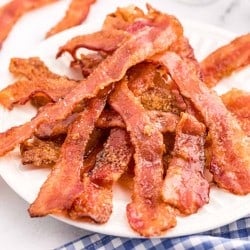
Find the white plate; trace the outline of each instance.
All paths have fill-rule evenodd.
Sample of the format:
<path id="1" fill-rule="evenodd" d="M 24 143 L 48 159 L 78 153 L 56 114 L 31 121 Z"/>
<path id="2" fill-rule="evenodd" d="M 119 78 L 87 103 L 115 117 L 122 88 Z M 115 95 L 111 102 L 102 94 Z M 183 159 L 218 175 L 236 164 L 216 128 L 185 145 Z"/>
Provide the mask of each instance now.
<path id="1" fill-rule="evenodd" d="M 250 194 L 246 196 L 237 196 L 213 187 L 211 191 L 209 204 L 200 209 L 196 214 L 182 218 L 178 218 L 178 223 L 176 227 L 166 233 L 163 237 L 172 237 L 197 233 L 221 226 L 231 222 L 248 214 L 250 205 Z M 3 178 L 13 190 L 24 199 L 30 203 L 36 198 L 40 187 L 45 180 L 48 174 L 48 170 L 32 170 L 21 165 L 17 149 L 0 159 L 0 173 Z M 74 221 L 67 219 L 56 217 L 56 218 L 74 226 L 88 230 L 106 234 L 127 237 L 139 237 L 130 227 L 127 222 L 125 208 L 130 199 L 130 194 L 126 193 L 118 187 L 114 188 L 114 207 L 112 215 L 109 221 L 103 225 L 99 225 Z M 55 61 L 55 56 L 58 46 L 62 45 L 71 37 L 80 34 L 91 32 L 98 29 L 93 22 L 88 22 L 83 26 L 77 27 L 62 33 L 43 42 L 31 52 L 25 54 L 28 56 L 40 56 L 53 71 L 63 74 L 69 74 L 67 68 L 69 61 L 69 57 L 65 56 Z M 231 33 L 208 25 L 200 24 L 188 21 L 184 21 L 185 32 L 194 48 L 197 58 L 201 59 L 217 47 L 230 41 L 235 35 Z M 22 123 L 26 120 L 30 119 L 34 114 L 34 110 L 28 106 L 23 107 L 19 107 L 10 113 L 0 107 L 0 117 L 4 117 L 0 122 L 0 130 L 3 131 L 14 125 Z M 243 89 L 249 90 L 250 69 L 248 68 L 223 81 L 217 89 L 220 94 L 234 86 Z M 12 80 L 8 72 L 1 72 L 1 77 L 7 82 Z"/>

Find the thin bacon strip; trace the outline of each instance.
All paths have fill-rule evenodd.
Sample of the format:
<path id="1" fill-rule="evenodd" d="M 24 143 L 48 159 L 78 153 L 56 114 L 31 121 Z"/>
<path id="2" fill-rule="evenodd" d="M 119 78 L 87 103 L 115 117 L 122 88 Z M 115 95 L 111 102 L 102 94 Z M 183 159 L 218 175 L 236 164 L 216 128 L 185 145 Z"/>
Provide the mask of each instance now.
<path id="1" fill-rule="evenodd" d="M 163 170 L 162 159 L 164 147 L 163 140 L 163 136 L 150 120 L 149 117 L 140 103 L 128 88 L 125 80 L 116 85 L 116 89 L 112 94 L 110 98 L 110 104 L 122 117 L 126 124 L 127 130 L 130 133 L 131 141 L 135 149 L 134 159 L 135 161 L 135 169 L 134 186 L 132 198 L 132 202 L 127 207 L 127 215 L 129 223 L 134 230 L 144 236 L 151 236 L 158 235 L 164 231 L 172 227 L 176 224 L 176 220 L 174 216 L 167 205 L 163 203 L 161 195 L 163 180 Z"/>
<path id="2" fill-rule="evenodd" d="M 50 102 L 55 102 L 57 101 L 71 91 L 79 82 L 72 80 L 70 80 L 64 77 L 60 77 L 56 79 L 52 79 L 46 78 L 40 79 L 38 78 L 30 81 L 28 80 L 21 80 L 7 86 L 7 87 L 0 91 L 0 104 L 6 108 L 10 110 L 15 106 L 13 105 L 19 104 L 23 105 L 28 101 L 34 98 L 38 97 L 43 98 L 43 103 Z"/>
<path id="3" fill-rule="evenodd" d="M 90 104 L 78 117 L 70 126 L 66 139 L 61 148 L 61 154 L 48 178 L 42 186 L 36 200 L 30 205 L 29 212 L 32 217 L 39 216 L 44 216 L 48 214 L 62 212 L 71 208 L 73 201 L 80 195 L 83 190 L 83 185 L 81 181 L 81 171 L 84 171 L 83 159 L 86 146 L 94 127 L 95 122 L 98 118 L 102 111 L 106 102 L 106 98 L 102 97 L 103 98 L 95 98 L 91 100 Z"/>
<path id="4" fill-rule="evenodd" d="M 250 145 L 250 139 L 242 129 L 236 119 L 226 108 L 219 97 L 202 82 L 197 74 L 195 67 L 191 62 L 187 63 L 174 53 L 168 52 L 158 58 L 159 62 L 165 65 L 169 71 L 172 77 L 178 86 L 182 95 L 191 100 L 196 109 L 200 112 L 210 132 L 212 143 L 212 156 L 210 170 L 213 175 L 214 180 L 219 186 L 228 190 L 236 194 L 246 194 L 250 192 L 250 157 L 249 153 Z"/>
<path id="5" fill-rule="evenodd" d="M 83 192 L 74 202 L 70 212 L 70 216 L 75 219 L 83 217 L 89 217 L 97 223 L 105 223 L 109 218 L 112 212 L 112 186 L 128 168 L 128 164 L 132 156 L 133 150 L 128 135 L 125 130 L 116 128 L 111 130 L 110 135 L 104 146 L 103 150 L 98 153 L 96 159 L 96 163 L 89 175 L 85 174 L 83 178 L 84 187 Z"/>
<path id="6" fill-rule="evenodd" d="M 206 83 L 208 87 L 213 87 L 223 78 L 230 75 L 234 71 L 246 66 L 250 64 L 250 33 L 239 37 L 228 44 L 219 48 L 209 55 L 201 62 L 201 66 L 203 77 L 204 82 Z"/>
<path id="7" fill-rule="evenodd" d="M 67 52 L 71 54 L 75 59 L 77 58 L 77 54 L 76 53 L 79 48 L 83 48 L 93 50 L 95 51 L 112 52 L 118 48 L 122 43 L 130 37 L 128 33 L 123 31 L 117 30 L 103 30 L 90 34 L 78 36 L 75 37 L 70 40 L 64 45 L 60 47 L 57 53 L 57 57 L 60 57 L 63 53 Z"/>
<path id="8" fill-rule="evenodd" d="M 73 89 L 62 99 L 61 99 L 53 105 L 47 106 L 40 110 L 36 117 L 26 124 L 11 129 L 12 133 L 8 131 L 0 134 L 0 156 L 3 155 L 11 150 L 18 144 L 31 137 L 35 130 L 40 129 L 44 125 L 52 124 L 56 121 L 64 120 L 74 109 L 76 105 L 84 99 L 96 96 L 99 91 L 112 83 L 120 80 L 125 74 L 128 68 L 149 58 L 155 54 L 165 50 L 180 36 L 181 36 L 183 31 L 179 23 L 174 17 L 164 15 L 159 22 L 152 23 L 153 27 L 147 26 L 132 36 L 129 40 L 124 43 L 109 57 L 102 61 L 84 83 L 85 84 L 79 84 Z M 20 134 L 23 136 L 18 136 Z"/>
<path id="9" fill-rule="evenodd" d="M 177 126 L 176 133 L 175 142 L 171 160 L 170 160 L 163 186 L 163 198 L 165 202 L 179 209 L 180 212 L 187 215 L 197 212 L 197 210 L 209 201 L 209 183 L 204 177 L 203 173 L 205 164 L 204 146 L 205 138 L 205 126 L 199 122 L 192 116 L 186 113 L 182 113 L 181 118 Z"/>
<path id="10" fill-rule="evenodd" d="M 19 18 L 27 12 L 37 8 L 39 8 L 47 4 L 52 3 L 58 1 L 56 0 L 13 0 L 0 7 L 0 28 L 1 32 L 0 33 L 0 49 L 2 46 L 3 41 L 7 38 L 7 37 L 12 28 Z"/>
<path id="11" fill-rule="evenodd" d="M 72 0 L 68 8 L 64 17 L 53 27 L 47 32 L 46 37 L 47 38 L 69 28 L 73 27 L 80 24 L 87 18 L 91 5 L 95 3 L 95 0 Z"/>
<path id="12" fill-rule="evenodd" d="M 233 89 L 221 96 L 223 102 L 229 111 L 233 113 L 236 116 L 242 127 L 242 128 L 249 137 L 250 135 L 250 93 L 241 90 L 235 89 Z"/>

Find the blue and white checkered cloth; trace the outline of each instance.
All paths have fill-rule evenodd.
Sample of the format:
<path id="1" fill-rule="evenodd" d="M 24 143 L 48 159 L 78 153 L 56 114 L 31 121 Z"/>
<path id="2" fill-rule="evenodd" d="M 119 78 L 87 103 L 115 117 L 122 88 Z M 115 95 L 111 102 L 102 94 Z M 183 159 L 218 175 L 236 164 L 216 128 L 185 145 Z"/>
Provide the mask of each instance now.
<path id="1" fill-rule="evenodd" d="M 115 249 L 120 250 L 128 250 L 132 249 L 139 250 L 145 249 L 154 250 L 173 249 L 184 250 L 206 250 L 210 249 L 223 250 L 235 249 L 240 250 L 250 250 L 250 214 L 249 216 L 241 219 L 228 225 L 199 234 L 194 235 L 171 238 L 145 239 L 138 239 L 122 238 L 99 234 L 92 234 L 81 238 L 57 248 L 57 250 L 78 250 L 82 249 L 89 250 L 94 250 L 98 249 L 107 250 Z"/>

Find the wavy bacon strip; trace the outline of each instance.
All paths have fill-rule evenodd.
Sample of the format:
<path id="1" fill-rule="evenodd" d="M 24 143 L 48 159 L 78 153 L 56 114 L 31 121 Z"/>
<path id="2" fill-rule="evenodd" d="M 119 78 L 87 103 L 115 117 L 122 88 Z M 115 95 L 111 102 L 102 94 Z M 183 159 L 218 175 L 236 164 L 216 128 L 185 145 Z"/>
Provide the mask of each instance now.
<path id="1" fill-rule="evenodd" d="M 96 164 L 89 174 L 85 174 L 83 178 L 84 187 L 83 192 L 74 202 L 70 212 L 70 216 L 75 219 L 85 217 L 89 217 L 97 223 L 105 223 L 109 218 L 112 212 L 112 187 L 113 185 L 127 169 L 133 152 L 133 148 L 130 143 L 129 136 L 125 130 L 117 128 L 111 130 L 108 139 L 104 146 L 103 150 L 98 153 L 96 159 Z"/>
<path id="2" fill-rule="evenodd" d="M 152 22 L 152 26 L 146 26 L 135 34 L 127 41 L 120 46 L 111 56 L 102 61 L 84 83 L 85 84 L 79 84 L 73 89 L 62 99 L 52 105 L 46 106 L 39 110 L 39 114 L 29 122 L 21 126 L 19 126 L 0 134 L 0 156 L 3 155 L 11 150 L 18 144 L 31 137 L 35 130 L 42 128 L 43 125 L 54 124 L 55 121 L 64 120 L 74 109 L 76 105 L 84 99 L 96 96 L 99 91 L 109 85 L 121 79 L 125 74 L 128 68 L 147 59 L 156 54 L 167 49 L 178 37 L 182 35 L 183 30 L 179 22 L 174 18 L 170 16 L 162 15 L 162 17 Z M 22 136 L 17 136 L 22 133 Z"/>
<path id="3" fill-rule="evenodd" d="M 163 180 L 163 171 L 162 158 L 164 149 L 163 136 L 150 120 L 150 119 L 142 105 L 128 88 L 125 80 L 118 84 L 117 84 L 115 89 L 110 98 L 110 104 L 122 117 L 126 125 L 127 131 L 130 133 L 131 141 L 135 149 L 134 159 L 135 161 L 135 169 L 134 186 L 132 198 L 132 202 L 127 207 L 127 215 L 129 223 L 135 231 L 144 236 L 151 236 L 158 235 L 163 232 L 172 227 L 176 224 L 176 220 L 174 216 L 167 205 L 163 203 L 161 195 Z"/>
<path id="4" fill-rule="evenodd" d="M 39 8 L 47 4 L 52 3 L 58 1 L 56 0 L 13 0 L 0 7 L 0 31 L 1 29 L 0 36 L 0 49 L 2 46 L 3 42 L 7 37 L 12 28 L 19 18 L 27 12 L 37 8 Z"/>
<path id="5" fill-rule="evenodd" d="M 242 128 L 249 137 L 250 135 L 250 93 L 241 90 L 235 89 L 233 89 L 221 96 L 223 102 L 229 111 L 233 113 L 236 116 L 242 127 Z"/>
<path id="6" fill-rule="evenodd" d="M 95 0 L 72 0 L 68 8 L 64 17 L 53 27 L 47 32 L 46 37 L 47 38 L 69 28 L 73 27 L 80 24 L 87 18 L 91 5 L 95 3 Z"/>
<path id="7" fill-rule="evenodd" d="M 205 156 L 204 154 L 205 132 L 205 126 L 199 122 L 192 116 L 186 113 L 182 113 L 181 118 L 177 126 L 176 131 L 175 142 L 171 160 L 170 160 L 163 186 L 163 198 L 165 202 L 177 208 L 182 213 L 187 215 L 197 212 L 197 210 L 209 201 L 209 183 L 204 177 Z"/>
<path id="8" fill-rule="evenodd" d="M 250 139 L 242 129 L 234 116 L 228 111 L 219 97 L 202 82 L 196 71 L 195 66 L 191 62 L 187 63 L 174 53 L 168 52 L 158 58 L 157 60 L 166 66 L 177 85 L 182 95 L 190 100 L 198 111 L 200 112 L 209 130 L 212 142 L 212 156 L 210 170 L 213 175 L 214 180 L 219 186 L 228 190 L 236 194 L 246 194 L 250 192 L 250 157 L 249 153 L 250 145 Z"/>
<path id="9" fill-rule="evenodd" d="M 213 87 L 223 78 L 230 75 L 234 71 L 246 66 L 250 64 L 250 33 L 239 37 L 228 44 L 219 48 L 209 55 L 201 62 L 201 66 L 203 77 L 204 82 L 206 83 L 208 87 Z"/>
<path id="10" fill-rule="evenodd" d="M 70 126 L 67 136 L 61 148 L 61 154 L 48 178 L 42 186 L 36 200 L 30 205 L 29 212 L 32 217 L 39 216 L 44 216 L 51 213 L 57 213 L 62 212 L 71 208 L 73 201 L 83 192 L 83 185 L 81 181 L 81 171 L 84 171 L 83 159 L 86 146 L 94 127 L 95 122 L 101 113 L 106 103 L 106 96 L 101 98 L 94 98 L 87 107 Z"/>
<path id="11" fill-rule="evenodd" d="M 64 45 L 60 47 L 57 53 L 57 57 L 60 57 L 63 53 L 67 52 L 71 54 L 73 58 L 77 59 L 77 55 L 76 53 L 79 48 L 84 48 L 96 51 L 108 52 L 112 52 L 118 48 L 121 44 L 129 38 L 129 34 L 126 32 L 119 30 L 103 30 L 90 34 L 78 36 L 75 37 L 70 40 Z"/>

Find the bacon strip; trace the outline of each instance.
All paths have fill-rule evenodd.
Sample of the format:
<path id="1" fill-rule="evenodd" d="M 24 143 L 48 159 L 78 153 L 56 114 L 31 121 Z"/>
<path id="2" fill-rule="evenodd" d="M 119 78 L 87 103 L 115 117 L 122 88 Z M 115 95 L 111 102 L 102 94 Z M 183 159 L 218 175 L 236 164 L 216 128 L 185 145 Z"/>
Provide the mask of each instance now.
<path id="1" fill-rule="evenodd" d="M 3 155 L 14 148 L 18 144 L 31 137 L 35 130 L 40 129 L 43 125 L 52 124 L 56 121 L 63 120 L 73 111 L 76 105 L 84 99 L 96 96 L 99 91 L 112 83 L 120 80 L 125 74 L 128 68 L 149 58 L 155 54 L 165 50 L 180 36 L 181 36 L 183 31 L 182 28 L 177 20 L 170 16 L 163 16 L 160 20 L 160 22 L 153 23 L 151 27 L 147 26 L 132 36 L 129 40 L 124 43 L 109 57 L 102 61 L 84 83 L 85 84 L 79 84 L 62 99 L 52 105 L 47 106 L 40 110 L 36 117 L 29 122 L 21 126 L 10 129 L 14 133 L 6 132 L 0 134 L 0 156 Z M 20 133 L 22 136 L 18 136 Z"/>
<path id="2" fill-rule="evenodd" d="M 12 28 L 19 18 L 27 12 L 37 8 L 39 8 L 47 4 L 54 2 L 58 0 L 21 0 L 23 1 L 17 0 L 13 0 L 0 7 L 0 31 L 1 29 L 0 36 L 0 49 L 2 46 L 3 42 L 7 37 Z"/>
<path id="3" fill-rule="evenodd" d="M 212 156 L 210 170 L 212 172 L 214 180 L 219 186 L 228 190 L 236 194 L 246 194 L 250 192 L 250 154 L 249 156 L 250 141 L 249 137 L 244 132 L 236 119 L 226 108 L 219 97 L 202 82 L 196 72 L 195 67 L 191 62 L 187 63 L 174 53 L 168 52 L 161 56 L 158 60 L 167 67 L 172 77 L 178 86 L 182 95 L 191 100 L 196 109 L 201 113 L 206 125 L 209 129 L 212 142 Z"/>
<path id="4" fill-rule="evenodd" d="M 32 57 L 27 59 L 16 58 L 12 58 L 9 68 L 11 73 L 12 73 L 16 76 L 23 77 L 19 80 L 0 91 L 0 104 L 9 109 L 12 109 L 15 104 L 24 104 L 31 99 L 40 100 L 36 102 L 42 103 L 40 102 L 43 97 L 43 104 L 50 101 L 54 102 L 66 95 L 70 90 L 78 84 L 78 82 L 56 74 L 50 71 L 47 67 L 38 57 Z"/>
<path id="5" fill-rule="evenodd" d="M 87 18 L 91 5 L 95 3 L 95 0 L 72 0 L 68 8 L 64 17 L 53 27 L 47 32 L 46 37 L 47 38 L 69 28 L 73 27 L 80 24 Z"/>
<path id="6" fill-rule="evenodd" d="M 90 104 L 78 117 L 71 125 L 64 143 L 61 148 L 61 153 L 57 162 L 46 181 L 42 186 L 36 200 L 30 205 L 29 212 L 32 217 L 39 216 L 44 216 L 48 214 L 62 212 L 71 208 L 73 201 L 83 192 L 83 185 L 81 181 L 81 171 L 84 171 L 83 159 L 84 153 L 87 143 L 94 128 L 95 121 L 97 120 L 103 109 L 106 102 L 106 98 L 96 98 L 91 100 Z"/>
<path id="7" fill-rule="evenodd" d="M 162 134 L 158 130 L 151 121 L 149 117 L 142 106 L 128 88 L 125 81 L 121 81 L 116 87 L 110 98 L 110 104 L 122 117 L 126 124 L 127 130 L 130 134 L 132 143 L 135 149 L 134 159 L 135 161 L 135 169 L 134 186 L 132 198 L 132 202 L 127 207 L 127 215 L 129 223 L 134 230 L 144 236 L 149 236 L 158 235 L 162 232 L 172 227 L 176 224 L 175 216 L 172 214 L 167 205 L 163 203 L 161 195 L 163 180 L 163 170 L 162 159 L 164 147 Z"/>
<path id="8" fill-rule="evenodd" d="M 36 101 L 39 103 L 55 102 L 57 101 L 71 91 L 79 82 L 73 80 L 69 80 L 64 77 L 60 77 L 56 79 L 43 78 L 45 79 L 35 79 L 30 81 L 24 80 L 18 81 L 8 86 L 0 91 L 0 104 L 6 108 L 10 110 L 12 109 L 14 105 L 19 104 L 23 105 L 28 101 L 32 99 L 37 99 L 38 97 L 44 99 L 41 101 Z"/>
<path id="9" fill-rule="evenodd" d="M 73 58 L 77 59 L 77 57 L 76 53 L 79 48 L 84 48 L 96 51 L 108 52 L 112 52 L 117 49 L 120 45 L 130 37 L 128 33 L 120 30 L 102 30 L 97 32 L 90 34 L 78 36 L 75 37 L 70 40 L 64 45 L 60 47 L 57 53 L 57 58 L 61 56 L 63 53 L 67 52 L 71 54 Z"/>
<path id="10" fill-rule="evenodd" d="M 56 79 L 60 77 L 60 76 L 50 71 L 49 69 L 42 60 L 38 57 L 31 57 L 29 58 L 11 58 L 9 66 L 9 70 L 13 75 L 17 77 L 21 77 L 23 76 L 29 80 L 33 80 L 39 78 L 49 78 Z"/>
<path id="11" fill-rule="evenodd" d="M 201 207 L 209 201 L 209 184 L 203 174 L 205 163 L 204 147 L 205 137 L 205 126 L 199 122 L 192 116 L 186 113 L 182 113 L 181 118 L 177 126 L 176 131 L 175 143 L 170 162 L 167 171 L 163 187 L 163 198 L 165 202 L 179 209 L 179 211 L 186 215 L 194 213 Z"/>
<path id="12" fill-rule="evenodd" d="M 213 87 L 223 78 L 230 75 L 234 71 L 246 66 L 250 64 L 250 33 L 239 37 L 228 44 L 219 48 L 209 55 L 201 62 L 201 66 L 203 77 L 204 82 L 206 83 L 208 87 Z"/>
<path id="13" fill-rule="evenodd" d="M 249 137 L 250 135 L 250 93 L 241 90 L 235 89 L 233 89 L 221 96 L 223 102 L 229 111 L 231 112 L 236 116 L 242 127 L 242 128 Z"/>
<path id="14" fill-rule="evenodd" d="M 84 188 L 83 192 L 74 202 L 70 212 L 70 216 L 75 219 L 83 217 L 89 217 L 97 223 L 105 223 L 109 218 L 112 212 L 112 186 L 128 168 L 128 164 L 132 156 L 133 150 L 128 135 L 124 129 L 112 129 L 109 137 L 104 146 L 103 150 L 98 153 L 96 159 L 96 163 L 89 175 L 85 174 L 83 178 Z"/>

